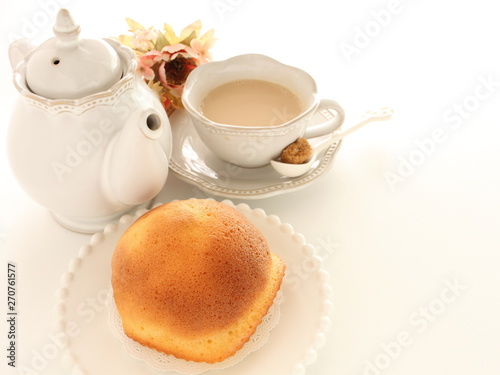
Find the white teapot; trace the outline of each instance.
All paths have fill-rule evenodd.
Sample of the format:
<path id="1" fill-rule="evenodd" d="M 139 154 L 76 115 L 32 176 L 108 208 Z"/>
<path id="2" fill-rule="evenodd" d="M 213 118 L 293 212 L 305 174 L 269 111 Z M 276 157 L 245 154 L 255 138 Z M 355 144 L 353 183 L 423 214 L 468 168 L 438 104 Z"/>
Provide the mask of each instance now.
<path id="1" fill-rule="evenodd" d="M 79 39 L 80 29 L 67 10 L 61 9 L 57 16 L 53 37 L 35 48 L 27 40 L 19 40 L 12 43 L 9 49 L 9 56 L 13 70 L 15 86 L 21 95 L 13 111 L 7 139 L 8 156 L 13 172 L 23 189 L 38 203 L 50 210 L 59 223 L 72 230 L 89 233 L 101 230 L 105 224 L 142 205 L 146 207 L 165 185 L 172 146 L 170 124 L 164 108 L 154 92 L 136 75 L 136 58 L 132 50 L 111 39 Z"/>

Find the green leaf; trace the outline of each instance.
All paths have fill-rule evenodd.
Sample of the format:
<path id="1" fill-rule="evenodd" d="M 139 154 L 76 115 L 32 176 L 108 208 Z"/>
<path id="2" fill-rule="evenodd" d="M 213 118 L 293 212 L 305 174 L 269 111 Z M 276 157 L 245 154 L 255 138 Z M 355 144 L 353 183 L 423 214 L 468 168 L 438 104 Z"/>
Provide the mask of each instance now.
<path id="1" fill-rule="evenodd" d="M 155 44 L 155 50 L 161 51 L 165 46 L 169 46 L 170 44 L 166 37 L 162 34 L 159 34 Z"/>
<path id="2" fill-rule="evenodd" d="M 195 31 L 192 31 L 189 35 L 180 42 L 181 43 L 185 45 L 190 46 L 191 41 L 197 37 L 197 35 Z"/>
<path id="3" fill-rule="evenodd" d="M 128 25 L 131 29 L 131 31 L 134 31 L 140 29 L 144 29 L 144 27 L 142 25 L 135 21 L 130 18 L 126 18 L 126 21 Z"/>

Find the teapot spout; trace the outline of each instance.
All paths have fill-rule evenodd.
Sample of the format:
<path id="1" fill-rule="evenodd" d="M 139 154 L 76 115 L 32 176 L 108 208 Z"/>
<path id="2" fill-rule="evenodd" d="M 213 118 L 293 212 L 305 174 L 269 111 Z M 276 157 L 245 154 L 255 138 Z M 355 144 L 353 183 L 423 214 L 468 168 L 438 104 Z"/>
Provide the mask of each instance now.
<path id="1" fill-rule="evenodd" d="M 124 127 L 111 142 L 108 148 L 104 166 L 109 194 L 121 203 L 130 206 L 142 204 L 154 198 L 161 190 L 165 184 L 168 172 L 168 159 L 160 143 L 160 138 L 166 125 L 164 119 L 156 109 L 151 108 L 146 110 L 139 110 L 130 116 Z"/>
<path id="2" fill-rule="evenodd" d="M 26 39 L 22 38 L 14 41 L 10 44 L 8 52 L 11 66 L 12 70 L 14 71 L 19 63 L 23 61 L 28 55 L 31 51 L 35 49 L 35 46 Z"/>

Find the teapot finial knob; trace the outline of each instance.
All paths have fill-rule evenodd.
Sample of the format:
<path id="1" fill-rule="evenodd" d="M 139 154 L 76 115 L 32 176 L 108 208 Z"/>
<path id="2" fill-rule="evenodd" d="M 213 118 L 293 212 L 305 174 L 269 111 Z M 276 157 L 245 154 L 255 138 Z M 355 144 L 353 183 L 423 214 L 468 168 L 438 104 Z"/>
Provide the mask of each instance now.
<path id="1" fill-rule="evenodd" d="M 60 40 L 64 41 L 69 42 L 77 40 L 80 33 L 80 25 L 76 24 L 73 18 L 70 13 L 67 9 L 60 9 L 57 15 L 56 20 L 55 26 L 53 28 L 54 33 Z"/>

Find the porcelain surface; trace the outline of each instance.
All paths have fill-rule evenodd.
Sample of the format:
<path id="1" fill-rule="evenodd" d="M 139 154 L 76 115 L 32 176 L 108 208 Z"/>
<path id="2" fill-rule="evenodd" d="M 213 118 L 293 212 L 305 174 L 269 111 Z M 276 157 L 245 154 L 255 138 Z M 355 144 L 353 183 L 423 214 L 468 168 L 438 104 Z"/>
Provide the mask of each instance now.
<path id="1" fill-rule="evenodd" d="M 270 164 L 256 168 L 243 168 L 222 160 L 211 152 L 202 141 L 194 128 L 190 116 L 184 111 L 180 110 L 174 112 L 170 119 L 172 129 L 173 145 L 173 151 L 169 166 L 171 171 L 183 180 L 206 193 L 228 198 L 251 199 L 259 199 L 291 192 L 308 186 L 327 173 L 331 167 L 335 156 L 340 148 L 342 141 L 333 144 L 318 156 L 317 160 L 306 173 L 299 177 L 293 178 L 283 176 L 276 172 Z M 323 116 L 317 114 L 312 120 L 314 124 L 323 121 Z M 321 141 L 323 137 L 310 141 L 312 145 Z"/>
<path id="2" fill-rule="evenodd" d="M 217 364 L 201 366 L 211 374 L 230 374 L 247 375 L 259 373 L 286 375 L 304 373 L 306 367 L 317 360 L 317 350 L 324 345 L 326 332 L 330 329 L 333 306 L 331 299 L 332 290 L 328 282 L 329 275 L 324 269 L 322 259 L 316 255 L 314 247 L 306 242 L 304 236 L 296 232 L 290 224 L 283 223 L 277 215 L 269 215 L 260 208 L 251 209 L 247 204 L 236 205 L 225 199 L 224 203 L 236 208 L 261 230 L 269 244 L 271 251 L 281 257 L 287 268 L 281 289 L 283 296 L 280 305 L 280 315 L 276 325 L 270 332 L 266 342 L 260 348 L 230 367 L 224 368 Z M 103 232 L 93 235 L 89 244 L 81 247 L 77 257 L 70 261 L 67 271 L 62 275 L 60 287 L 56 293 L 57 298 L 56 311 L 59 324 L 56 328 L 57 337 L 67 337 L 68 345 L 61 357 L 61 364 L 68 373 L 83 374 L 115 373 L 124 375 L 147 374 L 166 374 L 165 369 L 153 368 L 143 361 L 145 353 L 140 347 L 134 357 L 141 356 L 141 360 L 134 358 L 128 354 L 109 326 L 108 304 L 111 297 L 110 281 L 111 271 L 109 266 L 116 243 L 127 228 L 147 210 L 140 210 L 134 215 L 125 215 L 116 223 L 109 224 Z M 199 372 L 199 365 L 184 361 L 183 368 L 177 367 L 175 372 L 194 373 Z M 99 307 L 90 320 L 82 301 L 94 301 Z M 311 266 L 305 278 L 302 273 L 296 273 L 296 269 L 305 265 Z M 68 330 L 73 326 L 79 327 L 78 334 L 69 335 Z"/>
<path id="3" fill-rule="evenodd" d="M 191 117 L 195 128 L 200 137 L 209 149 L 221 159 L 242 167 L 259 167 L 269 164 L 271 160 L 277 158 L 285 147 L 300 137 L 311 138 L 329 133 L 342 124 L 344 117 L 344 112 L 341 106 L 334 100 L 318 99 L 316 82 L 308 73 L 295 67 L 283 64 L 267 56 L 256 54 L 247 54 L 233 57 L 227 60 L 207 63 L 200 66 L 189 75 L 182 98 L 184 106 Z M 273 82 L 289 89 L 298 96 L 305 109 L 301 115 L 283 124 L 274 126 L 256 126 L 249 127 L 219 124 L 207 119 L 200 111 L 202 101 L 211 90 L 223 84 L 243 79 L 255 79 Z M 320 123 L 311 124 L 311 119 L 315 113 L 328 109 L 334 110 L 329 118 Z M 277 118 L 287 108 L 276 108 L 276 114 Z"/>
<path id="4" fill-rule="evenodd" d="M 42 46 L 40 51 L 23 40 L 14 42 L 9 50 L 14 73 L 14 83 L 20 95 L 12 112 L 7 139 L 7 151 L 12 170 L 21 187 L 37 202 L 51 211 L 58 222 L 72 230 L 88 233 L 92 233 L 103 228 L 105 224 L 139 205 L 146 205 L 163 187 L 167 177 L 172 145 L 169 119 L 156 95 L 136 74 L 136 60 L 132 50 L 113 40 L 106 39 L 98 42 L 106 45 L 119 57 L 120 79 L 103 91 L 77 98 L 53 99 L 42 96 L 33 92 L 27 82 L 27 71 L 32 57 L 48 50 Z M 76 70 L 72 73 L 78 77 L 80 71 Z"/>

